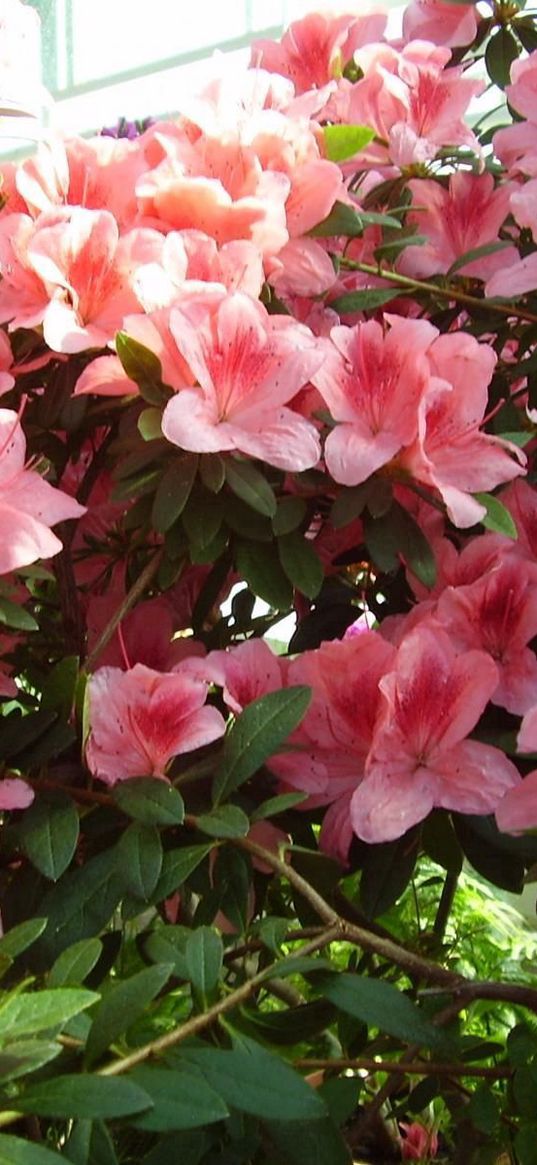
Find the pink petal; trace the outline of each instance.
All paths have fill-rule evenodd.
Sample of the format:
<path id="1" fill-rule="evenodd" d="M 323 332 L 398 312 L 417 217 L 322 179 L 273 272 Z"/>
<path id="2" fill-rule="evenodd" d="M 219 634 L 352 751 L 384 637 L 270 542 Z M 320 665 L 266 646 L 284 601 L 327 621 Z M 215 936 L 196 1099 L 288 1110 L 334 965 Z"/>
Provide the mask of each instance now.
<path id="1" fill-rule="evenodd" d="M 533 770 L 517 785 L 507 792 L 497 807 L 495 813 L 498 829 L 503 832 L 518 834 L 533 830 L 537 827 L 537 770 Z"/>

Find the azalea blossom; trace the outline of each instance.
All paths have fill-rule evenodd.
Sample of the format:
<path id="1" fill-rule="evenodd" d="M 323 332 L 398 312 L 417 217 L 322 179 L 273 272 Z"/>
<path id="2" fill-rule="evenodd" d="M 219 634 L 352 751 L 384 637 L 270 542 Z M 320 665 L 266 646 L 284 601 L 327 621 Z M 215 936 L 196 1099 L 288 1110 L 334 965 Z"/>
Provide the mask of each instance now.
<path id="1" fill-rule="evenodd" d="M 315 87 L 320 88 L 333 79 L 340 76 L 346 63 L 351 60 L 356 49 L 361 45 L 381 40 L 385 29 L 386 15 L 379 11 L 357 16 L 349 13 L 338 15 L 330 13 L 312 12 L 291 24 L 279 42 L 264 40 L 254 41 L 252 47 L 252 64 L 290 78 L 299 94 Z"/>
<path id="2" fill-rule="evenodd" d="M 186 450 L 202 453 L 236 450 L 281 468 L 296 471 L 310 468 L 318 461 L 320 453 L 318 434 L 314 425 L 293 412 L 287 405 L 318 368 L 323 357 L 319 344 L 308 329 L 285 316 L 269 316 L 264 307 L 241 293 L 214 296 L 213 302 L 194 301 L 171 310 L 170 327 L 179 352 L 199 383 L 199 388 L 183 389 L 167 403 L 162 420 L 162 431 L 169 441 Z"/>
<path id="3" fill-rule="evenodd" d="M 398 651 L 394 668 L 379 681 L 382 705 L 365 768 L 365 777 L 354 793 L 351 804 L 351 819 L 355 833 L 366 842 L 375 843 L 395 839 L 426 817 L 435 806 L 471 814 L 487 814 L 495 810 L 504 793 L 520 781 L 518 770 L 499 749 L 467 739 L 497 686 L 499 672 L 490 656 L 481 651 L 466 651 L 458 655 L 446 631 L 422 624 L 405 637 Z"/>
<path id="4" fill-rule="evenodd" d="M 88 767 L 92 774 L 109 785 L 134 776 L 152 776 L 165 777 L 167 767 L 172 758 L 210 743 L 222 736 L 225 730 L 225 722 L 217 709 L 205 705 L 208 685 L 188 674 L 188 664 L 179 664 L 176 671 L 161 673 L 139 663 L 127 671 L 111 667 L 99 668 L 90 679 L 88 703 L 89 731 L 85 754 Z"/>
<path id="5" fill-rule="evenodd" d="M 35 796 L 34 791 L 25 781 L 19 778 L 13 777 L 0 780 L 0 811 L 23 809 L 28 807 L 33 801 Z"/>
<path id="6" fill-rule="evenodd" d="M 85 513 L 85 507 L 43 479 L 35 470 L 25 467 L 26 441 L 18 415 L 12 410 L 0 409 L 0 574 L 4 574 L 57 554 L 62 548 L 62 543 L 50 528 L 58 522 L 79 517 Z"/>

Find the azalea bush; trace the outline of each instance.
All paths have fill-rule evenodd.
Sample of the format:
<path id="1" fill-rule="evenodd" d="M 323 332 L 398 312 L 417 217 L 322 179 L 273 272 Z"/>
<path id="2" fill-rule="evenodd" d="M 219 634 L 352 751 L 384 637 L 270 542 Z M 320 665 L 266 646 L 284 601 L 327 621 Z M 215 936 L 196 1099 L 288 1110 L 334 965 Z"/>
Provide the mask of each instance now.
<path id="1" fill-rule="evenodd" d="M 170 120 L 120 125 L 88 140 L 51 134 L 29 160 L 3 165 L 0 222 L 0 794 L 1 826 L 0 1161 L 15 1165 L 330 1165 L 407 1159 L 477 1165 L 533 1165 L 537 1159 L 537 941 L 497 893 L 520 894 L 537 870 L 537 496 L 534 488 L 537 400 L 537 29 L 533 13 L 512 0 L 481 4 L 412 0 L 394 36 L 381 12 L 307 16 L 274 41 L 254 42 L 249 67 L 213 73 Z"/>

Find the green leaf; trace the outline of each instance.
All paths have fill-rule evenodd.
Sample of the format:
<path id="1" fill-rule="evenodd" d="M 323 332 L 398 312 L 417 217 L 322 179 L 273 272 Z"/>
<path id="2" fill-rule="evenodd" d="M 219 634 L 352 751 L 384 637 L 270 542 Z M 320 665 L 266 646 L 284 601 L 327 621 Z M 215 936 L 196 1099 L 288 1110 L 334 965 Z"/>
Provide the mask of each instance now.
<path id="1" fill-rule="evenodd" d="M 36 941 L 46 928 L 47 924 L 47 918 L 34 918 L 13 927 L 5 934 L 0 937 L 0 956 L 7 956 L 10 960 L 14 959 Z"/>
<path id="2" fill-rule="evenodd" d="M 249 816 L 252 823 L 283 813 L 301 803 L 308 798 L 308 793 L 287 793 L 274 796 L 268 799 L 264 802 Z"/>
<path id="3" fill-rule="evenodd" d="M 316 1000 L 310 1003 L 275 1011 L 265 1012 L 256 1007 L 241 1007 L 241 1014 L 246 1020 L 249 1027 L 260 1034 L 262 1040 L 281 1046 L 288 1046 L 312 1039 L 332 1023 L 336 1013 L 332 1005 L 322 1000 Z"/>
<path id="4" fill-rule="evenodd" d="M 111 1119 L 127 1116 L 151 1108 L 152 1104 L 151 1098 L 138 1083 L 134 1083 L 129 1079 L 83 1074 L 59 1076 L 36 1084 L 17 1097 L 17 1107 L 20 1111 L 39 1116 L 54 1118 Z"/>
<path id="5" fill-rule="evenodd" d="M 537 30 L 534 17 L 520 17 L 513 21 L 512 26 L 516 33 L 524 49 L 529 53 L 533 52 L 537 47 Z"/>
<path id="6" fill-rule="evenodd" d="M 102 954 L 103 944 L 98 938 L 88 938 L 74 944 L 61 953 L 55 961 L 48 976 L 48 983 L 50 987 L 62 987 L 80 984 L 88 976 Z"/>
<path id="7" fill-rule="evenodd" d="M 404 288 L 389 289 L 377 288 L 365 288 L 365 289 L 345 294 L 330 302 L 329 306 L 340 315 L 349 314 L 360 311 L 373 311 L 394 299 L 407 293 Z"/>
<path id="8" fill-rule="evenodd" d="M 156 826 L 144 824 L 138 821 L 132 823 L 121 837 L 117 847 L 118 873 L 128 892 L 136 898 L 145 901 L 149 899 L 155 888 L 161 873 L 163 854 L 160 834 Z"/>
<path id="9" fill-rule="evenodd" d="M 223 941 L 214 929 L 203 925 L 192 932 L 186 944 L 185 953 L 188 977 L 193 987 L 199 995 L 205 998 L 213 992 L 218 983 L 223 964 Z"/>
<path id="10" fill-rule="evenodd" d="M 406 509 L 395 501 L 388 512 L 382 516 L 374 519 L 367 517 L 364 526 L 366 544 L 377 566 L 383 571 L 391 572 L 397 568 L 400 556 L 404 559 L 407 566 L 429 590 L 434 586 L 436 579 L 436 563 L 433 552 L 427 539 L 418 525 Z"/>
<path id="11" fill-rule="evenodd" d="M 136 777 L 116 783 L 112 790 L 112 796 L 122 811 L 130 817 L 146 825 L 158 825 L 167 826 L 183 824 L 184 819 L 184 803 L 179 793 L 170 783 L 159 778 L 147 777 Z"/>
<path id="12" fill-rule="evenodd" d="M 164 534 L 169 530 L 183 511 L 188 501 L 195 480 L 198 467 L 198 454 L 185 453 L 180 457 L 175 458 L 164 473 L 160 480 L 156 491 L 152 509 L 151 520 L 153 528 L 158 532 Z"/>
<path id="13" fill-rule="evenodd" d="M 512 516 L 500 500 L 492 495 L 487 493 L 475 493 L 474 498 L 487 509 L 486 515 L 481 519 L 481 523 L 485 528 L 494 532 L 499 533 L 513 540 L 518 539 L 518 531 Z"/>
<path id="14" fill-rule="evenodd" d="M 174 893 L 185 881 L 211 851 L 212 845 L 203 844 L 173 849 L 164 853 L 163 858 L 161 874 L 152 898 L 153 902 L 159 902 Z"/>
<path id="15" fill-rule="evenodd" d="M 488 42 L 485 52 L 485 63 L 490 79 L 503 89 L 509 82 L 511 65 L 518 57 L 519 51 L 516 39 L 507 27 L 502 26 L 493 33 Z"/>
<path id="16" fill-rule="evenodd" d="M 341 162 L 352 157 L 370 143 L 375 138 L 375 131 L 369 127 L 356 125 L 335 124 L 323 126 L 323 132 L 326 158 L 334 162 Z"/>
<path id="17" fill-rule="evenodd" d="M 289 495 L 278 500 L 276 513 L 272 520 L 272 527 L 275 535 L 279 536 L 287 534 L 295 530 L 303 521 L 307 512 L 307 507 L 304 499 L 298 496 Z"/>
<path id="18" fill-rule="evenodd" d="M 252 875 L 251 864 L 248 856 L 231 847 L 222 847 L 217 852 L 217 857 L 212 870 L 212 877 L 215 895 L 217 896 L 219 908 L 232 925 L 237 931 L 242 933 L 247 929 L 249 921 L 249 907 L 251 907 L 251 899 L 250 895 Z"/>
<path id="19" fill-rule="evenodd" d="M 75 654 L 64 658 L 50 670 L 41 700 L 41 708 L 53 710 L 66 719 L 70 717 L 75 701 L 76 691 L 79 675 L 79 658 Z"/>
<path id="20" fill-rule="evenodd" d="M 106 993 L 94 1013 L 93 1020 L 86 1044 L 86 1059 L 88 1064 L 94 1063 L 118 1037 L 124 1034 L 127 1030 L 145 1011 L 167 981 L 173 969 L 170 964 L 156 964 L 137 973 L 127 979 L 115 983 Z"/>
<path id="21" fill-rule="evenodd" d="M 276 498 L 273 490 L 262 473 L 249 461 L 241 461 L 231 458 L 225 462 L 225 470 L 226 480 L 231 490 L 252 508 L 266 517 L 272 518 L 276 512 Z"/>
<path id="22" fill-rule="evenodd" d="M 167 398 L 167 394 L 162 394 L 162 367 L 160 361 L 156 355 L 143 345 L 125 333 L 120 331 L 116 335 L 116 351 L 122 366 L 127 376 L 137 384 L 143 397 L 152 405 L 159 405 Z"/>
<path id="23" fill-rule="evenodd" d="M 4 597 L 0 597 L 0 623 L 16 630 L 27 631 L 34 631 L 38 629 L 38 624 L 34 617 L 20 605 L 13 602 Z"/>
<path id="24" fill-rule="evenodd" d="M 283 958 L 273 967 L 266 970 L 266 978 L 269 979 L 277 975 L 278 978 L 284 978 L 296 975 L 306 975 L 323 971 L 331 971 L 333 968 L 329 960 L 319 956 L 312 956 L 295 955 L 291 954 Z"/>
<path id="25" fill-rule="evenodd" d="M 532 1121 L 520 1127 L 516 1133 L 514 1139 L 514 1146 L 517 1156 L 517 1162 L 521 1165 L 537 1165 L 537 1121 Z"/>
<path id="26" fill-rule="evenodd" d="M 342 489 L 332 506 L 330 520 L 335 529 L 343 528 L 359 517 L 366 506 L 372 485 L 369 481 L 358 486 Z"/>
<path id="27" fill-rule="evenodd" d="M 3 1046 L 0 1052 L 0 1082 L 2 1086 L 9 1081 L 21 1078 L 37 1070 L 60 1054 L 62 1049 L 60 1044 L 52 1041 L 27 1039 Z"/>
<path id="28" fill-rule="evenodd" d="M 182 523 L 193 550 L 203 550 L 211 546 L 220 531 L 224 515 L 221 496 L 206 495 L 197 489 L 191 496 L 182 514 Z"/>
<path id="29" fill-rule="evenodd" d="M 267 1122 L 268 1133 L 286 1165 L 352 1165 L 351 1152 L 333 1120 L 328 1115 L 324 1118 L 313 1121 Z"/>
<path id="30" fill-rule="evenodd" d="M 38 945 L 40 954 L 48 960 L 53 959 L 68 946 L 81 939 L 99 933 L 108 922 L 122 895 L 122 886 L 117 876 L 117 862 L 115 850 L 108 850 L 88 860 L 84 866 L 68 873 L 45 895 L 40 906 L 48 917 L 48 925 Z"/>
<path id="31" fill-rule="evenodd" d="M 447 272 L 447 277 L 451 276 L 462 268 L 475 261 L 502 250 L 512 245 L 511 241 L 505 240 L 486 244 L 470 250 L 457 258 Z"/>
<path id="32" fill-rule="evenodd" d="M 209 813 L 200 815 L 196 820 L 198 829 L 210 836 L 216 838 L 236 838 L 245 837 L 249 831 L 250 825 L 248 817 L 239 807 L 229 804 L 217 806 Z"/>
<path id="33" fill-rule="evenodd" d="M 175 1062 L 182 1064 L 191 1063 L 199 1067 L 208 1082 L 230 1107 L 269 1120 L 317 1120 L 326 1117 L 326 1108 L 316 1092 L 287 1064 L 252 1040 L 242 1036 L 240 1042 L 231 1051 L 213 1048 L 182 1050 Z"/>
<path id="34" fill-rule="evenodd" d="M 182 979 L 188 979 L 185 951 L 187 942 L 192 933 L 189 928 L 179 925 L 161 925 L 153 931 L 145 943 L 144 950 L 148 958 L 154 963 L 166 963 L 172 965 L 176 977 Z"/>
<path id="35" fill-rule="evenodd" d="M 366 226 L 376 224 L 396 229 L 401 227 L 400 221 L 391 215 L 366 212 L 355 210 L 347 204 L 338 201 L 334 205 L 329 215 L 306 234 L 312 237 L 329 237 L 343 235 L 352 238 L 361 236 Z"/>
<path id="36" fill-rule="evenodd" d="M 65 1158 L 50 1150 L 28 1140 L 5 1134 L 0 1134 L 0 1165 L 65 1165 Z"/>
<path id="37" fill-rule="evenodd" d="M 150 1097 L 153 1103 L 153 1108 L 134 1122 L 137 1128 L 155 1132 L 198 1128 L 228 1118 L 229 1112 L 221 1096 L 209 1086 L 201 1073 L 190 1066 L 186 1069 L 178 1067 L 173 1068 L 149 1067 L 139 1067 L 129 1075 Z"/>
<path id="38" fill-rule="evenodd" d="M 160 408 L 152 407 L 148 407 L 142 411 L 137 422 L 137 428 L 144 441 L 148 442 L 162 438 L 162 429 L 161 425 L 162 419 L 162 412 Z"/>
<path id="39" fill-rule="evenodd" d="M 199 472 L 201 480 L 206 489 L 215 494 L 221 491 L 225 481 L 225 464 L 224 460 L 220 455 L 216 454 L 204 454 L 200 456 L 199 465 Z"/>
<path id="40" fill-rule="evenodd" d="M 100 998 L 97 994 L 82 988 L 78 989 L 67 988 L 65 989 L 47 989 L 36 992 L 21 992 L 6 999 L 0 1004 L 0 1040 L 4 1039 L 36 1034 L 47 1029 L 65 1025 L 71 1018 L 93 1005 Z"/>
<path id="41" fill-rule="evenodd" d="M 73 1122 L 66 1145 L 66 1156 L 73 1165 L 119 1165 L 112 1140 L 106 1126 L 102 1121 L 80 1120 Z"/>
<path id="42" fill-rule="evenodd" d="M 237 570 L 247 583 L 252 593 L 265 601 L 273 608 L 278 611 L 286 611 L 291 607 L 293 596 L 292 587 L 275 555 L 274 547 L 240 541 L 237 546 L 236 555 L 236 566 Z"/>
<path id="43" fill-rule="evenodd" d="M 366 847 L 360 883 L 359 903 L 367 918 L 374 919 L 383 914 L 403 893 L 411 879 L 418 855 L 417 832 L 413 836 L 408 834 L 394 841 Z"/>
<path id="44" fill-rule="evenodd" d="M 56 881 L 68 867 L 75 852 L 79 833 L 79 816 L 73 801 L 64 795 L 59 793 L 38 797 L 24 815 L 19 834 L 23 850 L 34 866 L 47 878 Z"/>
<path id="45" fill-rule="evenodd" d="M 462 869 L 463 855 L 449 815 L 445 811 L 435 810 L 425 821 L 422 830 L 422 844 L 425 851 L 430 858 L 450 873 L 458 875 Z"/>
<path id="46" fill-rule="evenodd" d="M 303 685 L 271 692 L 248 705 L 236 720 L 225 739 L 221 764 L 214 781 L 213 795 L 216 804 L 251 777 L 270 756 L 274 755 L 290 734 L 300 723 L 311 701 L 311 689 Z"/>
<path id="47" fill-rule="evenodd" d="M 320 984 L 316 980 L 316 986 L 323 996 L 341 1010 L 365 1023 L 407 1043 L 445 1050 L 448 1041 L 445 1033 L 431 1023 L 408 997 L 392 985 L 381 980 L 363 977 L 349 973 L 342 973 L 323 977 Z"/>
<path id="48" fill-rule="evenodd" d="M 324 572 L 322 564 L 313 546 L 299 532 L 292 532 L 278 538 L 278 551 L 281 564 L 287 576 L 295 588 L 303 594 L 312 599 L 318 595 L 324 580 Z"/>

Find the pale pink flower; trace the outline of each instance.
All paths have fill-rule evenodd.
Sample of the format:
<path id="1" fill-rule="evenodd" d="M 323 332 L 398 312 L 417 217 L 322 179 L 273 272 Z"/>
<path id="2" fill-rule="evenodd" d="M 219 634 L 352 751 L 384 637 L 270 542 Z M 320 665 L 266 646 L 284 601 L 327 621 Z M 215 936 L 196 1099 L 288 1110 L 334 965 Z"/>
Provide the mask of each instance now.
<path id="1" fill-rule="evenodd" d="M 28 253 L 28 247 L 35 234 L 36 225 L 29 216 L 21 213 L 0 215 L 0 323 L 9 322 L 9 331 L 22 327 L 32 328 L 42 323 L 43 318 L 50 301 L 50 295 L 45 284 L 34 269 Z"/>
<path id="2" fill-rule="evenodd" d="M 33 790 L 24 780 L 17 778 L 5 778 L 0 781 L 0 811 L 23 809 L 28 807 L 33 801 L 35 795 Z"/>
<path id="3" fill-rule="evenodd" d="M 509 102 L 517 112 L 532 123 L 537 124 L 537 51 L 534 51 L 525 58 L 520 58 L 514 61 L 511 67 L 511 84 L 506 87 L 506 95 Z"/>
<path id="4" fill-rule="evenodd" d="M 34 470 L 25 467 L 26 440 L 17 414 L 13 410 L 0 409 L 0 575 L 58 554 L 63 545 L 49 527 L 61 521 L 78 517 L 86 510 L 72 498 L 47 482 Z"/>
<path id="5" fill-rule="evenodd" d="M 427 278 L 434 274 L 447 272 L 454 262 L 470 251 L 498 241 L 498 233 L 509 212 L 510 184 L 495 188 L 492 174 L 477 175 L 464 171 L 460 171 L 450 177 L 448 189 L 436 180 L 413 180 L 408 183 L 416 210 L 411 207 L 407 221 L 416 226 L 418 233 L 427 236 L 428 242 L 423 245 L 406 247 L 398 266 L 402 272 L 418 278 Z M 515 247 L 507 247 L 502 250 L 464 265 L 460 270 L 465 275 L 486 279 L 515 261 L 519 257 Z"/>
<path id="6" fill-rule="evenodd" d="M 239 292 L 215 298 L 209 305 L 197 300 L 171 310 L 170 326 L 178 349 L 199 384 L 199 388 L 182 390 L 169 401 L 163 413 L 162 430 L 168 440 L 186 450 L 203 453 L 236 450 L 287 470 L 298 471 L 315 466 L 320 453 L 317 431 L 314 426 L 286 406 L 319 366 L 323 357 L 318 342 L 308 329 L 285 316 L 269 316 L 264 307 Z"/>
<path id="7" fill-rule="evenodd" d="M 529 558 L 532 562 L 537 562 L 537 491 L 525 480 L 519 479 L 510 483 L 499 495 L 502 504 L 507 508 L 513 519 L 517 528 L 518 538 L 513 545 L 513 549 Z"/>
<path id="8" fill-rule="evenodd" d="M 351 805 L 351 817 L 354 830 L 365 842 L 376 843 L 395 839 L 424 818 L 436 807 L 472 814 L 486 814 L 494 811 L 504 793 L 520 781 L 518 771 L 499 749 L 466 739 L 484 710 L 497 684 L 497 669 L 490 656 L 478 650 L 457 655 L 448 635 L 442 629 L 421 624 L 406 637 L 398 651 L 394 669 L 380 680 L 382 706 L 366 766 L 365 777 L 354 794 Z"/>
<path id="9" fill-rule="evenodd" d="M 0 330 L 0 395 L 10 390 L 15 385 L 15 378 L 12 373 L 13 355 L 9 340 L 4 331 Z"/>
<path id="10" fill-rule="evenodd" d="M 326 346 L 326 358 L 319 371 L 312 376 L 312 381 L 322 394 L 337 425 L 327 438 L 325 449 L 326 464 L 335 481 L 348 485 L 359 484 L 388 462 L 405 446 L 411 444 L 418 432 L 418 406 L 429 386 L 431 377 L 426 351 L 438 333 L 427 321 L 412 321 L 393 316 L 389 318 L 391 326 L 385 334 L 379 322 L 369 321 L 350 328 L 342 325 L 331 330 L 331 347 Z"/>
<path id="11" fill-rule="evenodd" d="M 291 79 L 298 94 L 322 86 L 331 80 L 340 76 L 346 63 L 351 60 L 355 51 L 360 45 L 381 40 L 385 29 L 386 17 L 381 11 L 358 16 L 349 13 L 338 15 L 330 13 L 312 12 L 291 24 L 279 42 L 264 40 L 253 41 L 251 63 L 271 72 L 280 74 Z"/>
<path id="12" fill-rule="evenodd" d="M 537 124 L 522 121 L 506 126 L 497 131 L 493 139 L 494 152 L 497 156 L 508 173 L 514 176 L 522 173 L 533 177 L 537 176 Z"/>
<path id="13" fill-rule="evenodd" d="M 285 667 L 286 661 L 275 655 L 263 639 L 253 638 L 224 651 L 213 651 L 200 663 L 198 673 L 200 677 L 223 688 L 223 700 L 234 715 L 239 715 L 248 704 L 266 694 L 281 688 L 284 684 Z"/>
<path id="14" fill-rule="evenodd" d="M 159 673 L 139 663 L 127 671 L 106 667 L 96 671 L 89 681 L 88 711 L 90 731 L 86 746 L 86 762 L 92 775 L 112 786 L 118 781 L 138 776 L 152 776 L 165 777 L 166 768 L 173 757 L 211 743 L 223 735 L 225 728 L 223 717 L 215 708 L 205 706 L 207 685 L 189 675 L 187 664 L 180 664 L 175 672 Z"/>
<path id="15" fill-rule="evenodd" d="M 156 231 L 134 230 L 120 238 L 116 221 L 110 213 L 76 207 L 52 212 L 50 218 L 45 214 L 36 223 L 36 230 L 28 246 L 28 255 L 33 268 L 50 289 L 50 302 L 44 314 L 43 323 L 45 341 L 55 351 L 72 353 L 107 344 L 121 327 L 125 315 L 138 309 L 139 303 L 132 287 L 132 278 L 137 266 L 150 261 L 160 245 L 160 236 Z"/>
<path id="16" fill-rule="evenodd" d="M 406 1135 L 399 1141 L 403 1160 L 415 1160 L 425 1162 L 437 1156 L 439 1144 L 437 1134 L 420 1123 L 416 1121 L 409 1124 L 400 1122 L 400 1127 Z M 446 7 L 456 7 L 447 4 Z"/>
<path id="17" fill-rule="evenodd" d="M 526 712 L 523 718 L 521 726 L 519 731 L 517 743 L 518 751 L 522 753 L 530 753 L 537 752 L 537 704 Z"/>
<path id="18" fill-rule="evenodd" d="M 497 807 L 495 812 L 496 822 L 499 830 L 506 833 L 521 834 L 537 828 L 537 770 L 533 770 L 525 776 L 522 782 L 507 792 Z"/>
<path id="19" fill-rule="evenodd" d="M 78 378 L 73 389 L 73 395 L 93 394 L 107 396 L 116 396 L 135 395 L 139 393 L 138 385 L 127 376 L 118 357 L 114 355 L 98 357 L 89 363 Z"/>
<path id="20" fill-rule="evenodd" d="M 419 435 L 417 441 L 400 455 L 399 464 L 417 480 L 437 490 L 445 503 L 449 517 L 457 527 L 470 527 L 484 517 L 484 508 L 471 495 L 475 492 L 487 491 L 524 473 L 525 455 L 518 449 L 499 438 L 479 431 L 488 405 L 488 388 L 497 359 L 492 348 L 465 333 L 449 333 L 438 337 L 427 352 L 431 373 L 436 379 L 436 388 L 431 388 L 420 404 L 419 415 Z"/>
<path id="21" fill-rule="evenodd" d="M 465 4 L 457 3 L 446 3 L 442 0 L 411 0 L 403 12 L 403 34 L 406 42 L 418 39 L 449 47 L 467 45 L 474 41 L 477 31 L 477 16 L 475 4 L 471 2 Z"/>
<path id="22" fill-rule="evenodd" d="M 162 249 L 157 261 L 139 268 L 135 278 L 136 291 L 146 313 L 166 307 L 200 283 L 206 288 L 206 284 L 242 291 L 254 298 L 258 298 L 264 281 L 262 258 L 254 244 L 248 240 L 233 240 L 218 248 L 215 240 L 199 230 L 170 231 L 162 240 Z"/>
<path id="23" fill-rule="evenodd" d="M 498 270 L 488 281 L 485 287 L 485 295 L 489 298 L 501 297 L 506 298 L 517 298 L 537 288 L 537 253 L 531 253 L 522 259 L 519 259 L 502 270 Z"/>
<path id="24" fill-rule="evenodd" d="M 455 648 L 460 651 L 479 649 L 488 653 L 498 667 L 498 686 L 491 695 L 491 702 L 515 714 L 523 714 L 537 702 L 537 658 L 528 645 L 537 633 L 537 569 L 531 564 L 520 560 L 516 555 L 506 554 L 480 579 L 468 585 L 447 588 L 441 596 L 437 605 L 436 618 L 443 624 Z"/>

